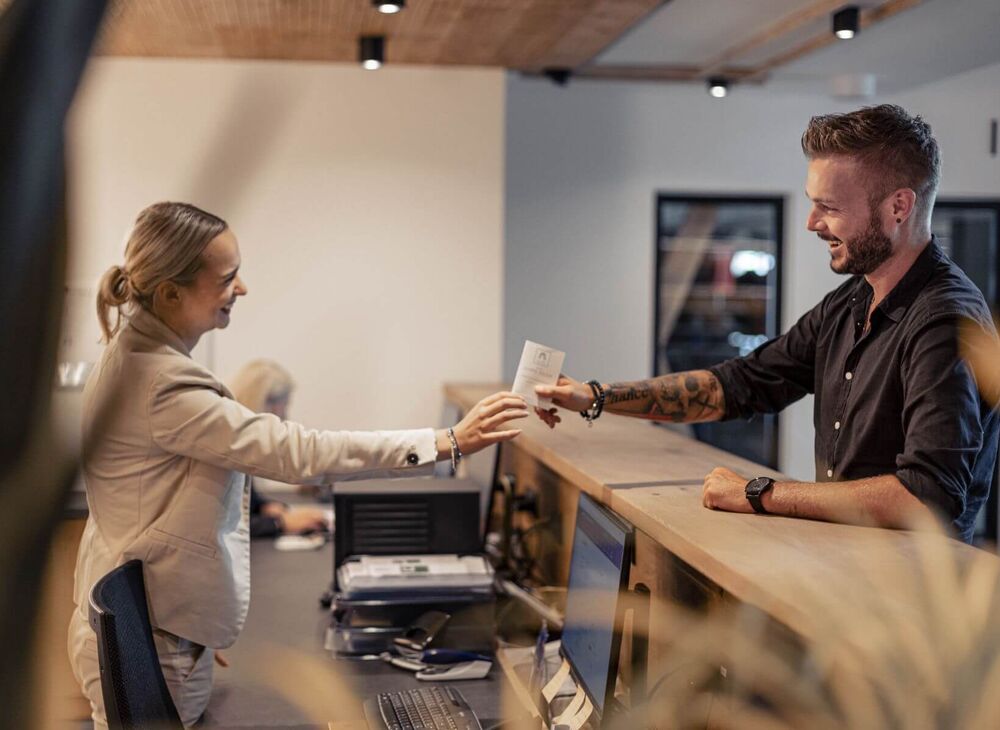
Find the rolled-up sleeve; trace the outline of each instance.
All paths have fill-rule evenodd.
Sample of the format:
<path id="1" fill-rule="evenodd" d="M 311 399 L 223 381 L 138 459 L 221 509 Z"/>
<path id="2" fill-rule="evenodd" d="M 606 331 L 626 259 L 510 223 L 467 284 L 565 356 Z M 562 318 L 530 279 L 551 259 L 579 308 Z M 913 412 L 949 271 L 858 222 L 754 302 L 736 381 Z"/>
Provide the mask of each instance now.
<path id="1" fill-rule="evenodd" d="M 820 303 L 800 318 L 785 334 L 767 342 L 745 357 L 733 358 L 709 369 L 721 383 L 725 400 L 725 413 L 722 419 L 748 418 L 757 413 L 774 413 L 814 391 L 816 345 L 824 303 Z"/>
<path id="2" fill-rule="evenodd" d="M 920 501 L 937 508 L 953 520 L 963 513 L 976 462 L 982 448 L 984 436 L 977 383 L 969 367 L 960 356 L 958 331 L 960 319 L 956 314 L 931 318 L 911 339 L 902 359 L 904 402 L 902 421 L 905 439 L 904 451 L 896 457 L 896 476 Z"/>
<path id="3" fill-rule="evenodd" d="M 312 430 L 269 414 L 254 413 L 218 390 L 215 384 L 194 366 L 186 370 L 171 369 L 158 374 L 152 382 L 147 402 L 153 441 L 164 450 L 240 472 L 291 483 L 312 484 L 363 478 L 424 475 L 432 473 L 437 454 L 434 432 L 430 429 L 361 432 Z"/>

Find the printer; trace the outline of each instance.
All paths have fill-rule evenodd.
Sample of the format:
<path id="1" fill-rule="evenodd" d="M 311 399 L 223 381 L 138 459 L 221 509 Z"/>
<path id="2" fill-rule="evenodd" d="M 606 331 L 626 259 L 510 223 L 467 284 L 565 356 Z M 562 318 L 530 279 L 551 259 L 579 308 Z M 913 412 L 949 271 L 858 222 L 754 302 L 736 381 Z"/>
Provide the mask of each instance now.
<path id="1" fill-rule="evenodd" d="M 393 648 L 393 640 L 402 636 L 428 612 L 444 612 L 449 618 L 435 635 L 430 647 L 489 653 L 494 648 L 496 599 L 493 570 L 484 555 L 480 511 L 480 486 L 471 480 L 419 478 L 415 479 L 373 480 L 338 484 L 334 492 L 335 523 L 334 544 L 334 568 L 329 645 L 338 655 L 361 658 L 374 657 Z"/>

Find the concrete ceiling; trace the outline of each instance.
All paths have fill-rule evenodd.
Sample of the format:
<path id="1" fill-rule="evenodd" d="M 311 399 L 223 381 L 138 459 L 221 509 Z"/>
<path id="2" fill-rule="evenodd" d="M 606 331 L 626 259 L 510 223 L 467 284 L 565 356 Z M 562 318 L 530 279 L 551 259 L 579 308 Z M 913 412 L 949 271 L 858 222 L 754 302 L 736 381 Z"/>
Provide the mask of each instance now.
<path id="1" fill-rule="evenodd" d="M 769 86 L 832 93 L 836 84 L 856 92 L 866 85 L 881 94 L 891 94 L 986 65 L 1000 63 L 1000 0 L 926 0 L 866 29 L 850 41 L 838 41 L 773 70 L 765 81 Z M 704 64 L 793 13 L 817 4 L 815 0 L 670 0 L 596 58 L 593 66 L 686 66 Z M 731 66 L 752 68 L 812 37 L 830 30 L 830 16 L 826 13 L 791 33 L 734 59 Z M 878 6 L 878 1 L 858 2 L 862 9 Z"/>

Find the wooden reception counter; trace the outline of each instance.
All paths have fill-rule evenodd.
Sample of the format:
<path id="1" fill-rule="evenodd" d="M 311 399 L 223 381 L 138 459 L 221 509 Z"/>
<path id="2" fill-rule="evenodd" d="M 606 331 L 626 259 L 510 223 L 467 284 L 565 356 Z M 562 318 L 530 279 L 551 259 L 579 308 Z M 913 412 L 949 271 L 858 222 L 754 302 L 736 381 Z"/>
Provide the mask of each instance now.
<path id="1" fill-rule="evenodd" d="M 960 566 L 983 551 L 942 536 L 918 538 L 915 533 L 770 516 L 717 512 L 702 507 L 702 478 L 716 466 L 726 466 L 746 477 L 782 475 L 668 429 L 642 420 L 604 414 L 591 428 L 576 415 L 563 413 L 563 422 L 553 431 L 533 416 L 525 421 L 522 436 L 502 447 L 501 472 L 514 475 L 518 492 L 533 491 L 537 502 L 537 521 L 558 526 L 536 544 L 546 580 L 565 585 L 577 490 L 585 491 L 633 523 L 637 529 L 636 558 L 631 580 L 646 583 L 655 599 L 676 600 L 695 606 L 734 600 L 758 607 L 794 637 L 813 638 L 825 629 L 815 617 L 815 596 L 837 587 L 829 599 L 843 605 L 860 604 L 875 585 L 887 607 L 912 597 L 891 595 L 901 575 L 917 574 L 918 554 L 932 538 L 932 551 L 938 558 L 952 555 Z M 447 400 L 462 412 L 503 385 L 451 385 L 444 387 Z M 651 619 L 650 663 L 657 663 L 656 614 Z"/>

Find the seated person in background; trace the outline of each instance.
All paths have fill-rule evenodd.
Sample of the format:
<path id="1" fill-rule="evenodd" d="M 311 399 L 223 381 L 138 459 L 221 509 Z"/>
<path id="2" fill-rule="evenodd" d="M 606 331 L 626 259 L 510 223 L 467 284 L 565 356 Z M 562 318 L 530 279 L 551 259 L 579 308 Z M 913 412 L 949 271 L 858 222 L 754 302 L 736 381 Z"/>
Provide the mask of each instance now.
<path id="1" fill-rule="evenodd" d="M 256 413 L 271 413 L 286 421 L 291 394 L 294 386 L 290 373 L 273 361 L 259 358 L 244 365 L 233 379 L 230 388 L 235 400 Z M 282 534 L 296 534 L 329 529 L 323 510 L 311 507 L 292 508 L 280 501 L 261 497 L 257 488 L 257 482 L 254 478 L 251 484 L 250 521 L 250 538 L 271 537 Z"/>
<path id="2" fill-rule="evenodd" d="M 881 105 L 848 113 L 814 117 L 802 138 L 802 148 L 809 161 L 805 192 L 813 204 L 806 226 L 827 245 L 832 271 L 851 276 L 784 333 L 750 353 L 705 370 L 671 374 L 644 381 L 593 386 L 604 391 L 607 410 L 624 415 L 675 422 L 706 422 L 776 412 L 809 393 L 814 393 L 816 483 L 751 479 L 719 467 L 704 478 L 703 504 L 710 509 L 768 513 L 857 524 L 904 528 L 931 509 L 944 515 L 961 538 L 970 542 L 976 517 L 989 492 L 997 458 L 998 415 L 978 392 L 976 378 L 959 354 L 959 325 L 966 324 L 989 340 L 996 340 L 996 330 L 981 292 L 946 255 L 931 235 L 931 219 L 940 173 L 939 149 L 928 125 L 897 106 Z M 536 388 L 563 408 L 582 412 L 596 402 L 590 385 L 562 377 L 556 386 Z M 554 410 L 537 412 L 552 428 L 559 419 Z"/>

